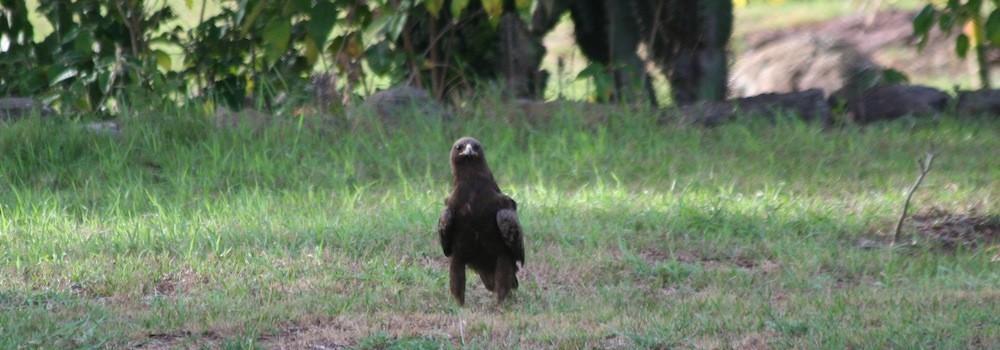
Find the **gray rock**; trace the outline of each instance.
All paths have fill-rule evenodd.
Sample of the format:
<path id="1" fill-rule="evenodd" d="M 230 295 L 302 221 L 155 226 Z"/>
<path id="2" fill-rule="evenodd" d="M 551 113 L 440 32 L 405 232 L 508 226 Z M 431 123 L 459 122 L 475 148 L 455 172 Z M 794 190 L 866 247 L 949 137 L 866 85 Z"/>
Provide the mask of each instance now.
<path id="1" fill-rule="evenodd" d="M 420 115 L 447 118 L 447 110 L 443 105 L 433 99 L 426 90 L 408 86 L 400 86 L 387 89 L 376 93 L 367 98 L 362 104 L 362 108 L 372 111 L 376 114 L 384 125 L 395 126 L 404 118 L 409 116 Z"/>
<path id="2" fill-rule="evenodd" d="M 819 89 L 810 89 L 802 92 L 782 93 L 768 93 L 734 100 L 738 110 L 745 114 L 758 114 L 772 117 L 782 113 L 793 114 L 802 119 L 809 121 L 816 121 L 828 123 L 832 120 L 830 107 L 825 98 L 823 90 Z"/>
<path id="3" fill-rule="evenodd" d="M 805 91 L 811 89 L 821 89 L 826 97 L 838 91 L 860 91 L 875 84 L 881 77 L 883 69 L 856 49 L 853 45 L 841 40 L 832 40 L 806 35 L 776 39 L 746 53 L 737 58 L 731 74 L 733 93 L 737 96 L 749 96 L 767 93 L 783 93 Z"/>
<path id="4" fill-rule="evenodd" d="M 8 97 L 6 98 L 0 98 L 0 121 L 11 121 L 26 117 L 36 113 L 40 116 L 49 116 L 54 114 L 54 111 L 47 105 L 31 98 L 19 97 Z"/>
<path id="5" fill-rule="evenodd" d="M 972 116 L 985 115 L 1000 116 L 1000 90 L 976 90 L 972 91 L 959 91 L 955 113 L 962 116 Z"/>
<path id="6" fill-rule="evenodd" d="M 119 124 L 113 121 L 106 121 L 102 122 L 92 122 L 84 125 L 84 130 L 86 130 L 98 134 L 111 136 L 117 138 L 121 136 L 121 128 Z"/>
<path id="7" fill-rule="evenodd" d="M 683 123 L 710 126 L 722 124 L 738 115 L 751 116 L 762 116 L 772 120 L 780 114 L 791 114 L 808 121 L 819 121 L 825 123 L 831 122 L 831 111 L 820 89 L 811 89 L 803 92 L 779 93 L 770 93 L 720 102 L 699 102 L 680 108 L 680 116 Z"/>
<path id="8" fill-rule="evenodd" d="M 846 107 L 850 114 L 851 120 L 858 123 L 867 123 L 882 120 L 890 120 L 905 116 L 925 116 L 940 113 L 949 106 L 951 99 L 950 95 L 940 90 L 923 86 L 899 84 L 888 84 L 874 87 L 866 90 L 854 98 L 848 99 Z"/>
<path id="9" fill-rule="evenodd" d="M 408 119 L 417 118 L 427 118 L 445 120 L 449 118 L 447 109 L 440 103 L 432 98 L 425 90 L 409 86 L 399 86 L 377 92 L 368 97 L 359 107 L 348 112 L 355 128 L 371 128 L 377 123 L 390 128 L 396 128 L 404 126 Z"/>

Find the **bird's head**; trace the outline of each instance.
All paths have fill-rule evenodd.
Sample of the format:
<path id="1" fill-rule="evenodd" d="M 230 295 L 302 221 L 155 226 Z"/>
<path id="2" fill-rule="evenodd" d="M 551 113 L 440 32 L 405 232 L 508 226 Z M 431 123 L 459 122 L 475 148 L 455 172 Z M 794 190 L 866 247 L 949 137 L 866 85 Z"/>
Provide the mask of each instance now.
<path id="1" fill-rule="evenodd" d="M 480 142 L 474 138 L 470 137 L 462 137 L 453 144 L 450 154 L 450 162 L 452 170 L 453 180 L 456 186 L 463 184 L 475 186 L 486 186 L 499 192 L 499 189 L 487 164 L 484 150 Z"/>
<path id="2" fill-rule="evenodd" d="M 466 164 L 472 164 L 485 163 L 485 156 L 483 148 L 480 142 L 474 138 L 470 137 L 462 137 L 454 143 L 451 152 L 451 161 L 453 165 Z"/>

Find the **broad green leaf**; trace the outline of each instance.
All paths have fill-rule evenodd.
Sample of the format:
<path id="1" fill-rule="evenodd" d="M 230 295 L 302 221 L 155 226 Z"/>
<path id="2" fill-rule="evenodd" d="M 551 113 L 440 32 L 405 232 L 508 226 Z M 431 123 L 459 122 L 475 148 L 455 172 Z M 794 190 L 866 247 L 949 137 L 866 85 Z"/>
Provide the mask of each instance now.
<path id="1" fill-rule="evenodd" d="M 885 69 L 882 73 L 882 78 L 884 82 L 892 84 L 901 83 L 909 83 L 909 78 L 906 74 L 894 69 Z"/>
<path id="2" fill-rule="evenodd" d="M 310 10 L 310 17 L 308 25 L 308 29 L 317 46 L 321 48 L 325 45 L 329 38 L 330 33 L 335 25 L 337 18 L 337 9 L 335 5 L 328 1 L 320 1 Z"/>
<path id="3" fill-rule="evenodd" d="M 366 42 L 370 42 L 375 41 L 387 31 L 389 25 L 395 16 L 393 13 L 383 13 L 372 20 L 363 31 L 363 37 Z"/>
<path id="4" fill-rule="evenodd" d="M 76 36 L 74 40 L 73 47 L 74 50 L 80 53 L 90 53 L 93 51 L 94 43 L 94 38 L 92 34 L 87 32 L 83 32 Z"/>
<path id="5" fill-rule="evenodd" d="M 171 69 L 172 62 L 170 56 L 165 52 L 161 50 L 152 51 L 156 59 L 158 67 L 165 72 Z"/>
<path id="6" fill-rule="evenodd" d="M 488 15 L 491 22 L 497 22 L 498 24 L 499 19 L 503 12 L 503 0 L 481 0 L 483 7 L 485 11 Z"/>
<path id="7" fill-rule="evenodd" d="M 50 80 L 50 86 L 53 86 L 63 81 L 73 77 L 77 75 L 78 71 L 73 68 L 68 67 L 56 74 Z"/>
<path id="8" fill-rule="evenodd" d="M 408 12 L 400 12 L 398 15 L 394 16 L 394 21 L 390 25 L 388 29 L 388 40 L 395 42 L 400 35 L 403 29 L 408 18 Z"/>
<path id="9" fill-rule="evenodd" d="M 920 11 L 913 21 L 913 27 L 915 35 L 926 35 L 929 31 L 934 22 L 936 12 L 932 4 L 928 4 Z"/>
<path id="10" fill-rule="evenodd" d="M 245 33 L 253 24 L 257 18 L 265 9 L 268 2 L 267 0 L 261 0 L 263 1 L 258 1 L 249 14 L 245 19 L 241 25 L 241 33 Z"/>
<path id="11" fill-rule="evenodd" d="M 596 63 L 592 63 L 586 67 L 577 74 L 576 80 L 580 80 L 598 76 L 604 73 L 604 69 L 603 65 Z"/>
<path id="12" fill-rule="evenodd" d="M 451 12 L 454 18 L 459 18 L 464 10 L 469 4 L 469 0 L 453 0 L 451 3 Z"/>
<path id="13" fill-rule="evenodd" d="M 98 85 L 102 91 L 110 91 L 114 82 L 113 78 L 111 77 L 115 74 L 111 72 L 102 72 L 95 74 L 97 77 L 97 81 Z"/>
<path id="14" fill-rule="evenodd" d="M 982 4 L 982 0 L 968 0 L 968 1 L 965 5 L 965 6 L 971 13 L 978 14 L 980 9 L 981 9 Z"/>
<path id="15" fill-rule="evenodd" d="M 310 67 L 315 65 L 319 55 L 319 50 L 315 39 L 309 40 L 304 40 L 304 55 L 307 63 Z"/>
<path id="16" fill-rule="evenodd" d="M 438 18 L 440 14 L 440 11 L 444 4 L 444 0 L 427 0 L 423 3 L 434 18 Z"/>
<path id="17" fill-rule="evenodd" d="M 194 5 L 194 1 L 192 0 L 185 0 L 185 5 L 188 9 L 192 9 Z M 206 1 L 208 0 L 204 0 L 202 1 Z"/>
<path id="18" fill-rule="evenodd" d="M 985 28 L 987 40 L 995 45 L 1000 43 L 1000 9 L 994 9 L 986 21 Z"/>
<path id="19" fill-rule="evenodd" d="M 958 36 L 956 40 L 955 50 L 960 58 L 964 58 L 966 55 L 970 47 L 970 42 L 969 37 L 963 33 Z"/>
<path id="20" fill-rule="evenodd" d="M 267 24 L 263 35 L 263 41 L 265 48 L 265 59 L 268 67 L 273 66 L 277 61 L 287 50 L 291 34 L 291 23 L 289 18 L 282 18 L 280 16 L 272 18 Z"/>
<path id="21" fill-rule="evenodd" d="M 951 14 L 946 12 L 942 12 L 938 20 L 938 24 L 939 28 L 942 32 L 949 33 L 954 25 L 954 16 Z"/>

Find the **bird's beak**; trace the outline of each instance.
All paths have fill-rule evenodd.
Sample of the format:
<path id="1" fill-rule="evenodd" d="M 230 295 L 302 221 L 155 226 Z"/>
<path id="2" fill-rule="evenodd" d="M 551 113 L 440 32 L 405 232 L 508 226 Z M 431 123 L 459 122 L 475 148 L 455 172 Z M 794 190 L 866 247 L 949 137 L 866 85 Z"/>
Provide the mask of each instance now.
<path id="1" fill-rule="evenodd" d="M 459 155 L 465 157 L 476 156 L 477 154 L 474 150 L 472 145 L 471 144 L 467 144 L 463 150 L 459 153 Z"/>

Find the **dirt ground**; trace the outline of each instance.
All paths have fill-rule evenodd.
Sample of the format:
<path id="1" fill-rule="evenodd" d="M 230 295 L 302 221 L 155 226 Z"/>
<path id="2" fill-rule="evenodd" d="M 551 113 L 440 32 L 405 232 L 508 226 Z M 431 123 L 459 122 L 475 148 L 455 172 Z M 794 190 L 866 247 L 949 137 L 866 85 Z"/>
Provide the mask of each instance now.
<path id="1" fill-rule="evenodd" d="M 747 49 L 758 47 L 778 39 L 796 35 L 810 35 L 842 40 L 855 45 L 860 51 L 885 67 L 895 69 L 909 76 L 912 83 L 933 85 L 942 88 L 950 88 L 955 85 L 967 88 L 978 85 L 970 55 L 965 59 L 958 58 L 954 50 L 954 36 L 960 32 L 961 28 L 956 26 L 950 34 L 934 28 L 930 38 L 923 50 L 916 49 L 918 39 L 913 36 L 912 20 L 916 15 L 917 11 L 887 10 L 874 15 L 860 14 L 773 30 L 766 30 L 749 33 L 744 38 L 734 38 L 734 41 L 741 41 Z M 990 52 L 991 61 L 996 61 L 999 52 L 995 49 Z"/>

